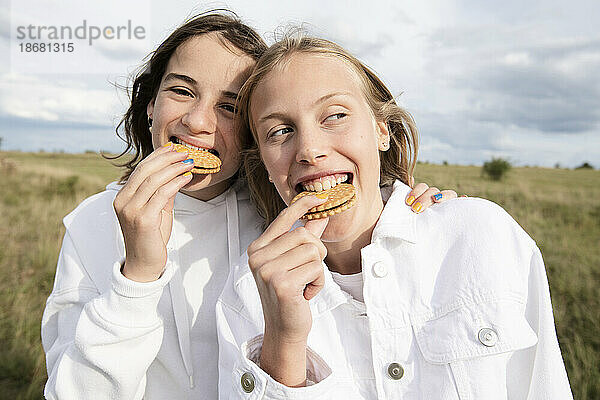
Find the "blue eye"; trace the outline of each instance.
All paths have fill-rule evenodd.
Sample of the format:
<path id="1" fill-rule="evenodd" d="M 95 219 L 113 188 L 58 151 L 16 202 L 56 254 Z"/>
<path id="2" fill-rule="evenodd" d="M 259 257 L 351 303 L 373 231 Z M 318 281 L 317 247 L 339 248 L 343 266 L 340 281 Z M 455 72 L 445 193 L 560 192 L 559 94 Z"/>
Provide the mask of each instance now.
<path id="1" fill-rule="evenodd" d="M 286 127 L 279 129 L 272 132 L 269 136 L 269 137 L 273 137 L 280 136 L 293 131 L 293 129 L 289 127 Z"/>
<path id="2" fill-rule="evenodd" d="M 337 113 L 329 116 L 325 119 L 326 121 L 331 120 L 338 120 L 346 117 L 348 115 L 345 113 Z"/>

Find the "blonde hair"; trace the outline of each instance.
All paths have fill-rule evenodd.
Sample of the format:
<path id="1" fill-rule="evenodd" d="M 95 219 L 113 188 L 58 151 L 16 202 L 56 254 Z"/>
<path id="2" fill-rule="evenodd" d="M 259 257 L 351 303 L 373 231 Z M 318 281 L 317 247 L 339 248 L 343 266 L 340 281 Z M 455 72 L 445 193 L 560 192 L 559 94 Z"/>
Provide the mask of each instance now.
<path id="1" fill-rule="evenodd" d="M 259 59 L 251 75 L 241 89 L 238 100 L 241 128 L 240 132 L 247 132 L 242 139 L 243 159 L 243 171 L 248 183 L 250 194 L 259 214 L 266 220 L 266 225 L 270 224 L 286 206 L 274 186 L 268 180 L 268 174 L 260 156 L 256 131 L 250 113 L 250 103 L 253 92 L 264 78 L 277 67 L 289 61 L 295 53 L 314 54 L 337 57 L 350 65 L 362 82 L 364 96 L 376 120 L 386 122 L 390 135 L 390 148 L 380 154 L 380 186 L 390 186 L 397 178 L 408 185 L 414 170 L 418 147 L 418 134 L 414 120 L 409 113 L 397 105 L 391 92 L 369 68 L 339 45 L 324 39 L 302 36 L 294 36 L 288 35 L 270 47 Z"/>

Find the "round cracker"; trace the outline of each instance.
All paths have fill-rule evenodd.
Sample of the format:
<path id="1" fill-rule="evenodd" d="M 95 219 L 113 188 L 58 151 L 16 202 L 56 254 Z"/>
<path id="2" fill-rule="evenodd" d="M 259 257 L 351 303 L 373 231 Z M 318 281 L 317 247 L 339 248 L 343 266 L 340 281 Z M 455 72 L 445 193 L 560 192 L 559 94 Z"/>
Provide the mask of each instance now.
<path id="1" fill-rule="evenodd" d="M 291 204 L 303 197 L 309 195 L 313 195 L 322 198 L 327 195 L 327 201 L 320 205 L 312 208 L 308 210 L 303 218 L 312 219 L 324 218 L 341 212 L 351 207 L 354 203 L 356 199 L 354 186 L 346 183 L 341 183 L 329 189 L 318 192 L 306 191 L 300 193 L 292 199 Z"/>
<path id="2" fill-rule="evenodd" d="M 209 174 L 216 173 L 220 171 L 220 167 L 215 168 L 211 169 L 197 168 L 194 167 L 190 172 L 191 172 L 194 174 Z"/>
<path id="3" fill-rule="evenodd" d="M 222 163 L 220 159 L 215 155 L 207 151 L 201 150 L 197 150 L 189 148 L 181 144 L 173 144 L 174 150 L 178 152 L 187 152 L 189 157 L 194 160 L 194 170 L 193 168 L 192 172 L 196 172 L 195 169 L 199 169 L 198 173 L 213 173 L 219 171 Z"/>
<path id="4" fill-rule="evenodd" d="M 305 214 L 303 217 L 304 218 L 309 220 L 318 219 L 329 217 L 342 212 L 352 207 L 356 200 L 356 196 L 353 196 L 350 200 L 334 208 L 329 210 Z"/>

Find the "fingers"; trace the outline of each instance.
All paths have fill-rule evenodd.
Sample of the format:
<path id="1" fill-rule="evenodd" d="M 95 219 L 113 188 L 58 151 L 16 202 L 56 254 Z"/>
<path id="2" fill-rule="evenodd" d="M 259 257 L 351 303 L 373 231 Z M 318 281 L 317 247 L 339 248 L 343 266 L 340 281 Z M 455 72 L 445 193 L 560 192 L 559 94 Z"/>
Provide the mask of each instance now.
<path id="1" fill-rule="evenodd" d="M 302 217 L 309 209 L 325 202 L 326 200 L 311 195 L 303 197 L 283 210 L 273 222 L 269 226 L 262 235 L 251 244 L 248 249 L 249 254 L 258 250 L 282 235 L 288 232 L 296 221 Z"/>
<path id="2" fill-rule="evenodd" d="M 300 227 L 290 232 L 288 232 L 264 246 L 253 251 L 248 250 L 250 269 L 255 270 L 261 268 L 265 265 L 276 261 L 276 266 L 279 270 L 287 268 L 290 269 L 309 261 L 310 259 L 320 261 L 325 258 L 327 251 L 323 243 L 315 236 L 304 227 Z M 302 248 L 308 258 L 301 257 L 297 259 L 288 257 L 291 255 L 299 254 L 293 251 L 297 248 Z M 287 258 L 282 259 L 283 255 Z"/>
<path id="3" fill-rule="evenodd" d="M 190 171 L 193 167 L 193 163 L 179 161 L 175 161 L 174 163 L 165 165 L 163 162 L 170 161 L 163 159 L 158 165 L 159 169 L 147 176 L 130 199 L 131 206 L 137 208 L 143 208 L 158 191 L 162 193 L 169 190 L 163 187 L 185 173 Z M 175 184 L 184 182 L 187 183 L 191 180 L 191 176 L 189 175 L 176 180 L 178 181 L 168 186 L 171 187 Z M 155 158 L 155 162 L 159 163 L 159 158 Z M 149 167 L 146 172 L 150 171 Z M 183 184 L 178 187 L 181 188 Z"/>
<path id="4" fill-rule="evenodd" d="M 328 216 L 327 218 L 316 219 L 307 221 L 304 226 L 308 231 L 318 238 L 322 238 L 321 237 L 323 233 L 326 228 L 329 221 L 329 220 Z"/>
<path id="5" fill-rule="evenodd" d="M 306 300 L 309 300 L 315 297 L 324 286 L 325 282 L 323 266 L 322 262 L 311 262 L 294 269 L 295 270 L 290 271 L 290 279 L 294 281 L 305 282 L 303 290 L 303 295 Z"/>
<path id="6" fill-rule="evenodd" d="M 125 203 L 137 192 L 139 187 L 145 182 L 147 178 L 170 165 L 187 159 L 187 153 L 183 152 L 176 152 L 171 150 L 171 147 L 160 147 L 139 163 L 129 178 L 125 186 L 118 192 Z"/>
<path id="7" fill-rule="evenodd" d="M 302 294 L 305 299 L 309 300 L 315 296 L 322 288 L 325 282 L 323 269 L 323 265 L 321 261 L 310 261 L 287 271 L 278 271 L 273 268 L 262 268 L 259 272 L 260 280 L 268 286 L 280 301 L 284 301 L 295 298 L 295 296 Z"/>
<path id="8" fill-rule="evenodd" d="M 454 190 L 446 190 L 440 191 L 435 187 L 428 188 L 428 189 L 418 197 L 417 197 L 411 206 L 411 210 L 416 213 L 420 213 L 435 203 L 441 203 L 448 200 L 456 198 L 458 196 Z"/>
<path id="9" fill-rule="evenodd" d="M 187 176 L 186 174 L 180 175 L 161 185 L 152 195 L 150 199 L 145 206 L 147 212 L 154 215 L 164 210 L 168 212 L 172 211 L 174 197 L 180 189 L 192 180 L 192 176 L 190 172 Z"/>
<path id="10" fill-rule="evenodd" d="M 417 197 L 411 206 L 411 210 L 416 213 L 420 213 L 433 204 L 433 196 L 438 193 L 440 193 L 439 189 L 435 187 L 431 187 L 426 190 L 420 195 Z"/>
<path id="11" fill-rule="evenodd" d="M 457 198 L 458 197 L 457 193 L 453 190 L 443 190 L 439 193 L 433 195 L 433 201 L 436 203 L 441 203 L 451 199 Z M 466 195 L 462 196 L 460 197 L 466 197 Z"/>
<path id="12" fill-rule="evenodd" d="M 423 194 L 429 187 L 427 184 L 423 183 L 419 183 L 410 191 L 406 199 L 406 204 L 410 206 L 412 206 L 416 199 L 417 198 Z"/>

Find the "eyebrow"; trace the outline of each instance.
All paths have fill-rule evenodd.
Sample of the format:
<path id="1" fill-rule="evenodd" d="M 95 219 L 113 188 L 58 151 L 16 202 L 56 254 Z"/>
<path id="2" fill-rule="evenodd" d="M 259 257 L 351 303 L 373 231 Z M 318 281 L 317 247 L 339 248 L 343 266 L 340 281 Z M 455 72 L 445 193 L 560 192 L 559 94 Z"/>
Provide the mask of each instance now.
<path id="1" fill-rule="evenodd" d="M 167 82 L 173 80 L 181 80 L 192 85 L 196 85 L 197 83 L 194 79 L 186 75 L 174 73 L 170 73 L 165 77 L 164 82 Z"/>
<path id="2" fill-rule="evenodd" d="M 235 100 L 237 100 L 238 95 L 239 94 L 234 92 L 228 91 L 222 91 L 221 94 L 225 97 Z"/>
<path id="3" fill-rule="evenodd" d="M 333 97 L 340 96 L 346 96 L 351 95 L 351 92 L 335 92 L 323 96 L 316 100 L 313 104 L 314 105 L 320 104 Z M 285 119 L 286 115 L 284 113 L 278 112 L 274 112 L 260 118 L 258 122 L 260 123 L 270 119 Z"/>
<path id="4" fill-rule="evenodd" d="M 181 74 L 174 73 L 170 73 L 165 77 L 164 82 L 168 82 L 174 80 L 180 80 L 185 82 L 191 85 L 197 86 L 197 81 L 189 76 Z M 238 93 L 226 90 L 221 91 L 221 96 L 235 100 L 238 98 Z"/>

